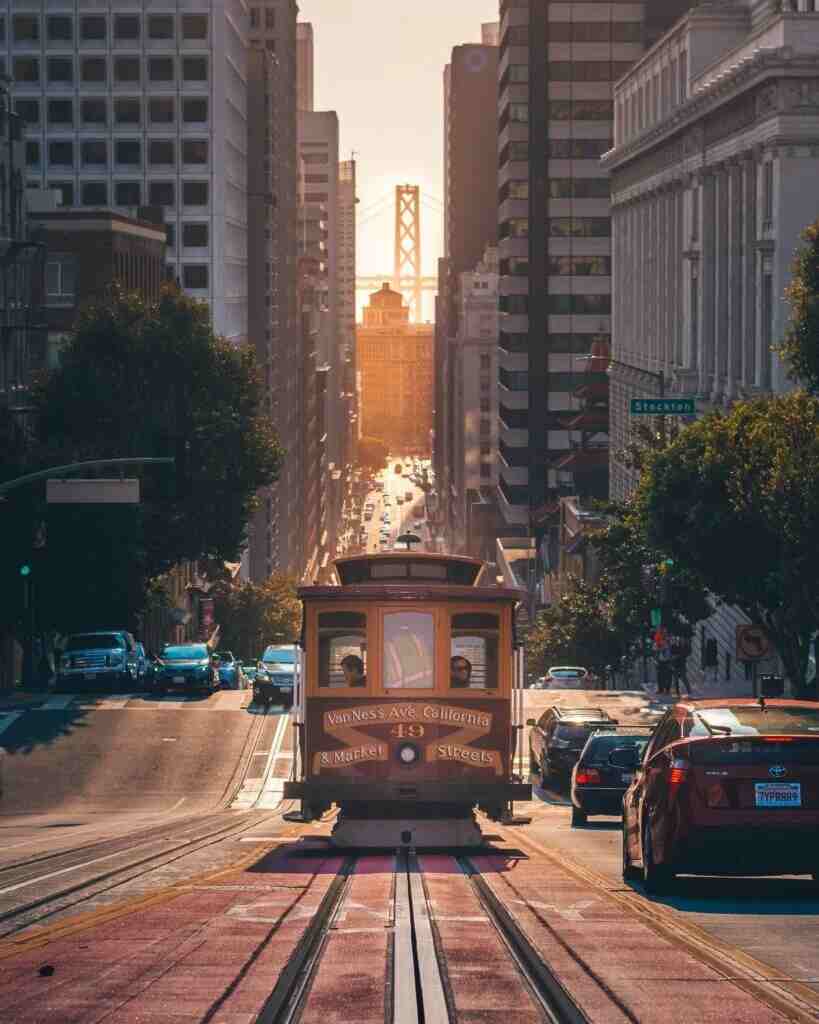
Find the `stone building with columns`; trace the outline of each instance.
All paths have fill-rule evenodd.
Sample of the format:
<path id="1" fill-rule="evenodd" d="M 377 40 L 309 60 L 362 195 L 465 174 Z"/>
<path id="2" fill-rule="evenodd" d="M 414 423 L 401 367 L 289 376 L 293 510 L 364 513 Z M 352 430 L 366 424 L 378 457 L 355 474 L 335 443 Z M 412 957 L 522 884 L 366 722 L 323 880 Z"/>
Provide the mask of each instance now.
<path id="1" fill-rule="evenodd" d="M 815 0 L 704 0 L 676 23 L 615 87 L 615 147 L 602 158 L 611 175 L 613 230 L 613 275 L 610 484 L 612 498 L 624 499 L 637 483 L 620 456 L 630 437 L 629 399 L 662 394 L 696 396 L 698 413 L 789 386 L 785 370 L 770 346 L 783 335 L 789 310 L 782 298 L 801 230 L 819 216 L 819 2 Z M 724 610 L 703 626 L 692 667 L 728 683 L 742 666 L 732 665 L 733 629 L 740 614 Z M 717 638 L 719 655 L 716 670 L 698 652 L 709 636 Z"/>

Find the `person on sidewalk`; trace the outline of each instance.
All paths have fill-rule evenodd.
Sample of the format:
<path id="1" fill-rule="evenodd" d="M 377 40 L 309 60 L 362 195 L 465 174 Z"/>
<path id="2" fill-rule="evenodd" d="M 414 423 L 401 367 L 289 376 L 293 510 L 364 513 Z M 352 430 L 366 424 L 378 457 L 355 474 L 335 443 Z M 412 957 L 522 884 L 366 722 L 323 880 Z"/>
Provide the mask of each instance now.
<path id="1" fill-rule="evenodd" d="M 685 643 L 679 643 L 672 651 L 672 658 L 671 663 L 674 683 L 677 697 L 681 697 L 680 688 L 681 681 L 688 697 L 692 695 L 692 690 L 687 677 L 687 661 L 690 651 L 689 645 Z"/>

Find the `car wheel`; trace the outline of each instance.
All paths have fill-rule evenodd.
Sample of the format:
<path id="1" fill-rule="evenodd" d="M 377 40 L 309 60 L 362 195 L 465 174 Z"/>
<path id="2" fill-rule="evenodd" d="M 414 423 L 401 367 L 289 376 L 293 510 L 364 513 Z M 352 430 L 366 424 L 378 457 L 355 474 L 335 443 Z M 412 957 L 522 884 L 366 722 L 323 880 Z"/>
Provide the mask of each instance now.
<path id="1" fill-rule="evenodd" d="M 572 805 L 571 822 L 572 827 L 582 827 L 586 825 L 588 816 L 585 812 Z"/>
<path id="2" fill-rule="evenodd" d="M 622 831 L 622 877 L 625 882 L 635 881 L 640 878 L 641 872 L 631 862 L 628 846 L 628 841 L 626 825 L 624 819 Z"/>
<path id="3" fill-rule="evenodd" d="M 641 851 L 643 867 L 643 883 L 648 893 L 658 895 L 667 891 L 674 879 L 674 873 L 665 865 L 659 865 L 654 862 L 651 832 L 648 820 L 644 820 L 642 831 Z"/>

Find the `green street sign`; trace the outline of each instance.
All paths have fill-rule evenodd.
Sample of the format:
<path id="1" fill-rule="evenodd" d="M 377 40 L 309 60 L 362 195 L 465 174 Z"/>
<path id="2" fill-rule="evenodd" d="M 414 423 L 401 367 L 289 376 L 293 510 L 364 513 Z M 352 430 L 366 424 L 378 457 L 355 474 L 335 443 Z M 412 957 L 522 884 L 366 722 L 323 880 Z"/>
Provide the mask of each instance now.
<path id="1" fill-rule="evenodd" d="M 630 415 L 674 415 L 693 416 L 696 412 L 694 398 L 678 397 L 671 397 L 667 398 L 630 399 Z"/>
<path id="2" fill-rule="evenodd" d="M 650 618 L 652 628 L 659 628 L 662 624 L 662 610 L 658 608 L 652 608 L 650 611 Z"/>

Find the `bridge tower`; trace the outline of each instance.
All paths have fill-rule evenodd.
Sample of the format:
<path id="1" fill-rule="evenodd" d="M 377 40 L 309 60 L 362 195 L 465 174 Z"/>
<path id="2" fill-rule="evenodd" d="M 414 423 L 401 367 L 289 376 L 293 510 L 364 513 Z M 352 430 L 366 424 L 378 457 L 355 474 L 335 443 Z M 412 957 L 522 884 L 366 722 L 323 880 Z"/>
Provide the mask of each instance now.
<path id="1" fill-rule="evenodd" d="M 402 292 L 410 310 L 410 320 L 417 323 L 422 322 L 422 305 L 420 191 L 419 185 L 396 185 L 395 228 L 395 246 L 393 284 L 393 289 Z"/>

